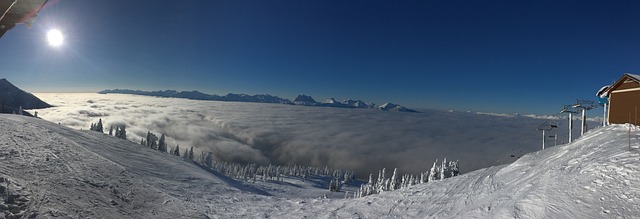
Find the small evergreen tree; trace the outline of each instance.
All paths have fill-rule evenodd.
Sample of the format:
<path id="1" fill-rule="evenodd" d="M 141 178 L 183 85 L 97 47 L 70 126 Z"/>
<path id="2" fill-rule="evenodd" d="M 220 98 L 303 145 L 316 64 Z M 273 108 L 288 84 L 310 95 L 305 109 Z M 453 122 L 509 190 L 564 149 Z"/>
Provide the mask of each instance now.
<path id="1" fill-rule="evenodd" d="M 191 147 L 188 154 L 188 159 L 190 160 L 194 160 L 194 156 L 193 147 L 192 145 Z"/>
<path id="2" fill-rule="evenodd" d="M 165 153 L 167 152 L 167 145 L 165 141 L 165 136 L 166 135 L 162 134 L 159 140 L 158 145 L 158 150 Z"/>
<path id="3" fill-rule="evenodd" d="M 173 151 L 173 155 L 180 157 L 180 149 L 178 144 Z"/>
<path id="4" fill-rule="evenodd" d="M 184 157 L 181 157 L 185 160 L 189 159 L 188 158 L 188 155 L 186 147 L 185 150 L 183 154 L 181 155 Z"/>
<path id="5" fill-rule="evenodd" d="M 452 178 L 454 176 L 458 176 L 459 174 L 459 168 L 458 163 L 459 165 L 459 160 L 455 160 L 457 161 L 451 161 L 450 164 L 451 174 Z"/>
<path id="6" fill-rule="evenodd" d="M 122 139 L 127 139 L 125 126 L 123 125 L 118 125 L 117 127 L 116 125 L 115 133 L 115 137 Z"/>
<path id="7" fill-rule="evenodd" d="M 212 152 L 208 152 L 205 163 L 205 167 L 206 166 L 210 168 L 213 166 L 213 154 Z"/>
<path id="8" fill-rule="evenodd" d="M 146 146 L 153 149 L 158 149 L 157 140 L 158 140 L 157 136 L 149 131 L 148 131 L 146 139 Z"/>
<path id="9" fill-rule="evenodd" d="M 431 182 L 437 180 L 437 177 L 439 174 L 438 168 L 436 166 L 438 161 L 436 160 L 433 165 L 429 172 L 429 174 L 428 181 Z"/>
<path id="10" fill-rule="evenodd" d="M 438 178 L 443 179 L 447 178 L 448 166 L 448 162 L 447 164 L 446 158 L 444 158 L 441 165 L 440 173 L 440 177 Z"/>
<path id="11" fill-rule="evenodd" d="M 101 133 L 105 133 L 104 132 L 102 121 L 100 118 L 98 124 L 96 124 L 96 130 L 93 131 L 97 131 Z"/>
<path id="12" fill-rule="evenodd" d="M 394 190 L 398 188 L 399 188 L 398 185 L 397 172 L 397 168 L 394 168 L 394 171 L 391 179 L 390 184 L 389 190 L 393 191 Z"/>

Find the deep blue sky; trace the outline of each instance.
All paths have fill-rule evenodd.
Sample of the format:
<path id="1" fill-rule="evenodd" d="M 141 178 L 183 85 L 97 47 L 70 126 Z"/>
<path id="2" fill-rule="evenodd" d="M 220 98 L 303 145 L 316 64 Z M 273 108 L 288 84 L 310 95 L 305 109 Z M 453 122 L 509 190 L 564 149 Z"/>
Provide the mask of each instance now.
<path id="1" fill-rule="evenodd" d="M 291 99 L 302 92 L 320 100 L 332 97 L 337 99 L 356 98 L 379 103 L 391 101 L 413 108 L 424 107 L 481 111 L 551 114 L 578 98 L 595 98 L 594 94 L 600 87 L 617 79 L 625 72 L 640 73 L 640 1 L 433 1 L 265 0 L 229 1 L 197 0 L 179 1 L 137 0 L 133 1 L 51 0 L 31 30 L 20 24 L 0 39 L 0 76 L 31 92 L 92 92 L 110 88 L 198 90 L 208 93 L 225 94 L 229 92 L 250 94 L 267 93 Z M 59 48 L 48 47 L 45 39 L 46 31 L 56 27 L 66 35 L 65 44 Z"/>

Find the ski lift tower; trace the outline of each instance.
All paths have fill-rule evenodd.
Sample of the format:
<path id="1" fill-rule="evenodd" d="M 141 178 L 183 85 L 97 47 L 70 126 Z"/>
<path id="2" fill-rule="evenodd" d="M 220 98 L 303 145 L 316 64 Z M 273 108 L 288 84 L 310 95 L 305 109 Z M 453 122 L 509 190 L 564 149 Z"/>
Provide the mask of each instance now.
<path id="1" fill-rule="evenodd" d="M 577 103 L 571 107 L 581 109 L 582 116 L 581 121 L 582 119 L 581 136 L 582 136 L 586 130 L 586 111 L 589 110 L 597 108 L 598 105 L 594 103 L 596 102 L 591 100 L 578 99 L 576 102 Z"/>
<path id="2" fill-rule="evenodd" d="M 545 123 L 538 125 L 537 129 L 542 131 L 542 137 L 543 135 L 542 144 L 542 150 L 546 149 L 545 148 L 545 142 L 547 135 L 546 137 L 545 131 L 550 131 L 554 128 L 557 128 L 557 125 L 551 124 L 545 122 Z"/>
<path id="3" fill-rule="evenodd" d="M 573 121 L 572 123 L 573 118 L 573 114 L 577 114 L 578 112 L 573 109 L 574 108 L 573 105 L 565 105 L 563 109 L 558 113 L 567 113 L 569 114 L 568 119 L 569 117 L 568 122 L 569 136 L 568 143 L 571 143 L 572 141 L 572 135 Z"/>

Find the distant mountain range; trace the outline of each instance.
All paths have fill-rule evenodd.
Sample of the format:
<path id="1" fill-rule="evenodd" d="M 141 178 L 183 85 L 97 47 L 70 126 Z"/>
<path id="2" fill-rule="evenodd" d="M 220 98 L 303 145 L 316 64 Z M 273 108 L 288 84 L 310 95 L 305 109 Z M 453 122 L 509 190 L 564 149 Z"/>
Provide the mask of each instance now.
<path id="1" fill-rule="evenodd" d="M 102 94 L 128 94 L 149 96 L 162 97 L 182 98 L 196 100 L 232 101 L 239 102 L 274 103 L 293 105 L 325 107 L 352 108 L 372 108 L 384 111 L 407 112 L 419 112 L 393 103 L 386 103 L 379 106 L 373 103 L 367 103 L 361 100 L 354 100 L 350 99 L 339 102 L 332 98 L 329 99 L 322 102 L 318 102 L 311 97 L 303 94 L 298 96 L 292 101 L 288 99 L 278 97 L 267 94 L 252 95 L 227 93 L 229 94 L 222 96 L 214 94 L 207 94 L 197 91 L 177 91 L 173 90 L 157 91 L 147 91 L 123 89 L 115 89 L 111 90 L 104 90 L 97 93 Z"/>
<path id="2" fill-rule="evenodd" d="M 22 90 L 15 86 L 3 77 L 0 81 L 0 113 L 18 113 L 20 108 L 25 109 L 38 109 L 52 107 L 52 106 L 36 97 L 32 94 L 26 92 Z M 23 111 L 23 114 L 31 115 L 24 111 Z"/>

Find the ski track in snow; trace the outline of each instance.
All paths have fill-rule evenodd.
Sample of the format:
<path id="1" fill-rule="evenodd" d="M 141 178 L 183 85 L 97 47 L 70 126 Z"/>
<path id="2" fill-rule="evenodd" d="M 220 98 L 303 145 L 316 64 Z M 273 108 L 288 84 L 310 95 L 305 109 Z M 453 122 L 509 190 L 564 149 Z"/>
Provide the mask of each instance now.
<path id="1" fill-rule="evenodd" d="M 7 189 L 20 196 L 20 214 L 40 218 L 304 218 L 633 218 L 640 214 L 640 193 L 638 131 L 633 132 L 634 150 L 628 151 L 627 126 L 617 125 L 593 130 L 573 143 L 527 154 L 511 164 L 481 169 L 455 177 L 356 199 L 318 198 L 313 182 L 252 183 L 240 182 L 200 168 L 179 158 L 148 149 L 134 143 L 91 131 L 77 131 L 39 119 L 13 115 L 0 115 L 0 176 L 11 182 Z"/>

